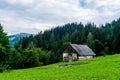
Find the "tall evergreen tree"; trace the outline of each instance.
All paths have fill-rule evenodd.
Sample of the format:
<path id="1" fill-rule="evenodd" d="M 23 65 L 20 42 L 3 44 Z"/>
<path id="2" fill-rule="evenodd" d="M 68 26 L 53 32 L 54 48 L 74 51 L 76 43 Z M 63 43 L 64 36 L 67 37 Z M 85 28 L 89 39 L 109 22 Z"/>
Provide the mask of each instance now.
<path id="1" fill-rule="evenodd" d="M 8 64 L 9 53 L 10 47 L 9 40 L 6 33 L 5 34 L 3 28 L 0 23 L 0 63 L 1 71 L 5 70 L 7 68 Z"/>
<path id="2" fill-rule="evenodd" d="M 92 46 L 93 36 L 91 32 L 90 31 L 87 37 L 87 43 L 90 48 Z"/>
<path id="3" fill-rule="evenodd" d="M 9 40 L 6 33 L 5 33 L 1 24 L 0 25 L 0 42 L 1 46 L 6 47 L 4 48 L 9 49 L 10 48 L 9 41 Z"/>

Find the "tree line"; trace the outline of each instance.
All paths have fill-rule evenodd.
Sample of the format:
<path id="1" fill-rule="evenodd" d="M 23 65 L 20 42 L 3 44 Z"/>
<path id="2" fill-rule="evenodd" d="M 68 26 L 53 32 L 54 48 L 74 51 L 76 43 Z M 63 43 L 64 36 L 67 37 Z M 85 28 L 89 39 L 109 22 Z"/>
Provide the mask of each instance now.
<path id="1" fill-rule="evenodd" d="M 115 54 L 120 52 L 120 19 L 115 20 L 110 23 L 107 23 L 104 25 L 97 26 L 93 23 L 89 23 L 85 24 L 85 25 L 80 22 L 81 23 L 69 23 L 62 26 L 58 26 L 49 30 L 45 30 L 44 32 L 39 32 L 39 33 L 35 35 L 30 35 L 32 36 L 22 38 L 19 42 L 15 44 L 15 49 L 19 51 L 19 52 L 24 51 L 24 49 L 28 48 L 29 45 L 32 41 L 33 43 L 35 48 L 41 48 L 43 50 L 51 51 L 53 61 L 49 60 L 49 63 L 52 63 L 62 61 L 62 53 L 66 47 L 68 45 L 72 43 L 75 44 L 85 44 L 89 46 L 96 54 L 98 56 L 104 55 L 108 55 Z"/>
<path id="2" fill-rule="evenodd" d="M 11 47 L 8 36 L 7 37 L 7 33 L 4 32 L 2 25 L 0 25 L 0 72 L 3 72 L 10 69 L 14 69 L 27 68 L 38 66 L 46 65 L 54 62 L 54 58 L 52 52 L 47 50 L 43 50 L 40 48 L 38 48 L 34 47 L 34 43 L 32 42 L 30 42 L 28 46 L 24 49 L 20 49 L 21 51 L 18 50 L 12 47 Z"/>
<path id="3" fill-rule="evenodd" d="M 107 23 L 104 25 L 97 26 L 93 23 L 89 23 L 85 24 L 85 25 L 80 22 L 81 23 L 69 23 L 62 26 L 58 26 L 49 30 L 45 30 L 44 32 L 39 32 L 38 34 L 29 36 L 30 37 L 25 37 L 21 38 L 19 42 L 16 43 L 14 48 L 12 48 L 10 47 L 8 38 L 6 32 L 5 34 L 1 25 L 0 26 L 0 66 L 0 70 L 4 70 L 8 68 L 14 69 L 23 68 L 27 68 L 41 65 L 45 65 L 57 62 L 62 61 L 62 53 L 66 47 L 68 45 L 72 43 L 77 44 L 87 44 L 97 55 L 98 56 L 105 55 L 109 55 L 113 54 L 120 53 L 120 19 L 118 19 L 111 22 L 112 23 Z"/>
<path id="4" fill-rule="evenodd" d="M 119 47 L 120 41 L 119 42 L 120 33 L 120 19 L 115 20 L 110 23 L 107 23 L 104 25 L 97 26 L 93 23 L 88 23 L 85 25 L 84 26 L 81 22 L 79 23 L 72 23 L 66 24 L 62 26 L 58 26 L 55 28 L 41 32 L 34 36 L 31 35 L 31 36 L 23 38 L 17 43 L 16 42 L 15 48 L 20 51 L 27 48 L 30 42 L 33 42 L 35 48 L 40 48 L 44 50 L 47 50 L 53 52 L 56 57 L 60 58 L 60 59 L 56 61 L 58 61 L 62 58 L 61 57 L 62 52 L 67 44 L 73 43 L 76 44 L 86 44 L 91 48 L 92 48 L 95 53 L 99 56 L 100 55 L 101 55 L 119 53 L 120 51 L 120 45 Z M 104 50 L 108 52 L 103 54 Z"/>

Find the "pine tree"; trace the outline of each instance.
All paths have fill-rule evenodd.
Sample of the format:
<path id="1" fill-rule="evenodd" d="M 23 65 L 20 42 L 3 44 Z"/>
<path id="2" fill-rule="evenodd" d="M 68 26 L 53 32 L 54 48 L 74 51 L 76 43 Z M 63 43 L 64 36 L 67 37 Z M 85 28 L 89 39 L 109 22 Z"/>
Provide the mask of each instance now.
<path id="1" fill-rule="evenodd" d="M 6 70 L 6 69 L 8 66 L 8 59 L 10 48 L 9 40 L 6 33 L 5 34 L 3 28 L 0 23 L 0 70 L 1 72 L 5 70 Z"/>
<path id="2" fill-rule="evenodd" d="M 87 37 L 87 43 L 90 48 L 92 46 L 93 36 L 91 32 L 90 31 Z"/>
<path id="3" fill-rule="evenodd" d="M 10 48 L 9 41 L 9 40 L 6 33 L 5 34 L 3 28 L 0 23 L 0 42 L 1 46 L 6 47 L 4 48 L 9 49 Z"/>

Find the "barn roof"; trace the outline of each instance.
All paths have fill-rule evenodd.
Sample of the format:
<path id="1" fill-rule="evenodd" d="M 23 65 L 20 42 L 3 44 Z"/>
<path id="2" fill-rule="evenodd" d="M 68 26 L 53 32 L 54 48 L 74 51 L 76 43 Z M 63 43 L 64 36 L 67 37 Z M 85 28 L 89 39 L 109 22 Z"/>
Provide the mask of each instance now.
<path id="1" fill-rule="evenodd" d="M 86 45 L 80 45 L 74 44 L 70 44 L 70 45 L 79 55 L 84 56 L 92 56 L 97 55 Z"/>

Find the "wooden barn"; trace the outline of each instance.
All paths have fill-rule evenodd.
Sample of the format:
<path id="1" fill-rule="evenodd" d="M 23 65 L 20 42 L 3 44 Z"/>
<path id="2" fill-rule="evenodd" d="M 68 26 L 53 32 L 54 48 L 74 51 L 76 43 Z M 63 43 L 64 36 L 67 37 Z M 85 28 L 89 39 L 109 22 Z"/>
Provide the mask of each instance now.
<path id="1" fill-rule="evenodd" d="M 70 61 L 79 60 L 83 60 L 93 58 L 93 56 L 97 55 L 86 45 L 80 45 L 74 44 L 70 44 L 63 52 L 63 61 Z"/>

